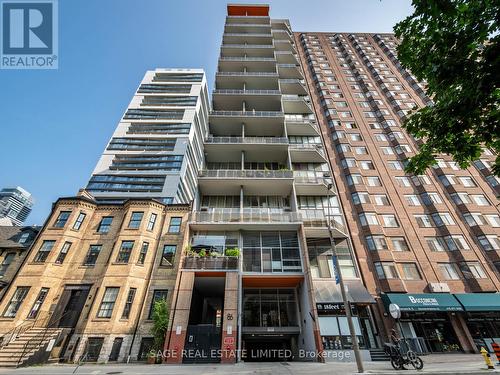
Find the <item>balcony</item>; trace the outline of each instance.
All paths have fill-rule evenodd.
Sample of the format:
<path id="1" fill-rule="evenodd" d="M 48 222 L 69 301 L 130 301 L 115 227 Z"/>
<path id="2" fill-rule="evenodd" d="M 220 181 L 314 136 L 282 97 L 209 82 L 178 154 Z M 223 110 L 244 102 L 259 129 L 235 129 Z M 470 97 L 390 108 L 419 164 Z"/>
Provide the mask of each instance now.
<path id="1" fill-rule="evenodd" d="M 258 145 L 267 144 L 288 144 L 288 137 L 208 137 L 205 141 L 205 143 L 220 144 L 260 144 Z"/>
<path id="2" fill-rule="evenodd" d="M 253 195 L 260 195 L 264 194 L 271 195 L 290 195 L 293 184 L 293 172 L 288 170 L 201 170 L 198 175 L 198 179 L 200 190 L 203 195 L 239 195 L 241 191 L 242 186 L 246 194 Z M 273 155 L 279 152 L 270 149 L 269 153 Z M 286 157 L 286 150 L 280 152 L 282 157 Z M 215 155 L 223 157 L 223 153 Z M 212 153 L 208 156 L 213 157 Z"/>
<path id="3" fill-rule="evenodd" d="M 278 71 L 279 75 L 280 78 L 289 79 L 303 79 L 303 76 L 299 65 L 295 64 L 277 64 Z"/>
<path id="4" fill-rule="evenodd" d="M 240 71 L 225 71 L 216 73 L 216 78 L 215 85 L 217 89 L 242 89 L 244 86 L 246 90 L 251 90 L 255 89 L 262 90 L 278 90 L 279 88 L 278 80 L 279 76 L 276 72 L 247 72 L 249 71 L 244 72 L 243 69 Z"/>
<path id="5" fill-rule="evenodd" d="M 277 111 L 281 110 L 281 94 L 279 90 L 253 90 L 231 89 L 218 89 L 213 91 L 213 95 L 212 97 L 214 110 L 224 109 L 225 110 L 232 110 L 239 109 L 244 107 L 254 109 L 257 111 Z"/>
<path id="6" fill-rule="evenodd" d="M 291 158 L 293 162 L 303 162 L 318 163 L 322 163 L 326 162 L 326 155 L 324 150 L 321 144 L 302 144 L 290 144 L 290 152 Z"/>
<path id="7" fill-rule="evenodd" d="M 288 114 L 297 114 L 312 113 L 309 96 L 297 95 L 290 95 L 282 95 L 283 111 Z"/>
<path id="8" fill-rule="evenodd" d="M 275 72 L 276 60 L 274 57 L 265 57 L 257 56 L 253 57 L 235 56 L 223 56 L 219 58 L 218 71 L 240 71 L 247 70 L 254 71 Z"/>
<path id="9" fill-rule="evenodd" d="M 281 93 L 287 95 L 304 95 L 304 96 L 308 94 L 305 84 L 305 81 L 301 79 L 280 79 L 279 82 Z"/>
<path id="10" fill-rule="evenodd" d="M 209 271 L 215 270 L 222 271 L 238 271 L 238 257 L 218 256 L 220 257 L 198 257 L 186 256 L 183 260 L 182 267 L 184 270 Z"/>
<path id="11" fill-rule="evenodd" d="M 301 210 L 300 213 L 301 220 L 303 223 L 306 237 L 325 238 L 329 237 L 328 221 L 328 217 L 323 210 Z M 334 238 L 343 238 L 347 237 L 347 230 L 345 226 L 338 221 L 337 222 L 335 217 L 330 218 L 330 223 L 332 230 L 332 234 Z"/>
<path id="12" fill-rule="evenodd" d="M 269 224 L 273 224 L 273 229 L 296 229 L 300 224 L 300 217 L 296 212 L 286 211 L 278 209 L 250 208 L 243 208 L 243 210 L 236 208 L 222 208 L 218 209 L 212 209 L 209 211 L 197 211 L 193 213 L 191 227 L 196 230 L 221 229 L 226 229 L 235 230 L 239 228 L 244 228 L 257 230 L 260 229 L 266 229 Z"/>
<path id="13" fill-rule="evenodd" d="M 247 33 L 271 33 L 271 24 L 247 23 L 226 23 L 224 31 L 227 33 L 238 33 L 242 32 Z"/>
<path id="14" fill-rule="evenodd" d="M 324 172 L 300 171 L 294 171 L 295 185 L 297 195 L 327 195 L 327 187 L 324 180 Z M 335 192 L 333 186 L 331 191 Z"/>
<path id="15" fill-rule="evenodd" d="M 211 132 L 218 135 L 233 135 L 241 133 L 241 124 L 245 124 L 246 135 L 271 136 L 282 135 L 284 128 L 284 114 L 280 111 L 231 111 L 215 110 L 210 113 L 209 118 Z"/>
<path id="16" fill-rule="evenodd" d="M 273 40 L 273 35 L 270 33 L 223 33 L 223 43 L 228 44 L 246 44 L 244 43 L 253 44 L 271 44 Z"/>
<path id="17" fill-rule="evenodd" d="M 298 59 L 296 54 L 295 54 L 291 51 L 275 51 L 275 56 L 278 63 L 283 64 L 299 64 Z"/>
<path id="18" fill-rule="evenodd" d="M 319 128 L 316 122 L 314 114 L 286 114 L 285 117 L 285 122 L 287 129 L 288 135 L 319 135 L 320 133 Z"/>
<path id="19" fill-rule="evenodd" d="M 205 151 L 207 156 L 207 160 L 220 161 L 241 161 L 242 152 L 245 152 L 245 158 L 255 160 L 280 160 L 284 165 L 288 157 L 288 139 L 285 137 L 210 137 L 205 140 Z M 260 171 L 244 171 L 247 172 L 262 172 Z M 248 130 L 245 134 L 249 134 Z"/>

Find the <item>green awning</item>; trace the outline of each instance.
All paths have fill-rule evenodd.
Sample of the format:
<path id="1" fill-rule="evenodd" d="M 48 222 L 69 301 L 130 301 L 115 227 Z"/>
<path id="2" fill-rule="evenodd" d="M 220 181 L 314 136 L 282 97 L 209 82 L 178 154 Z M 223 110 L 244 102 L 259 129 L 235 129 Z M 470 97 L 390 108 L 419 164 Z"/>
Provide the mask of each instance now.
<path id="1" fill-rule="evenodd" d="M 463 306 L 466 311 L 500 311 L 500 293 L 470 293 L 466 294 L 453 294 Z"/>
<path id="2" fill-rule="evenodd" d="M 390 303 L 398 304 L 402 312 L 431 311 L 462 311 L 464 310 L 456 298 L 451 294 L 442 293 L 424 294 L 413 294 L 391 293 L 381 294 L 382 300 L 387 310 Z"/>

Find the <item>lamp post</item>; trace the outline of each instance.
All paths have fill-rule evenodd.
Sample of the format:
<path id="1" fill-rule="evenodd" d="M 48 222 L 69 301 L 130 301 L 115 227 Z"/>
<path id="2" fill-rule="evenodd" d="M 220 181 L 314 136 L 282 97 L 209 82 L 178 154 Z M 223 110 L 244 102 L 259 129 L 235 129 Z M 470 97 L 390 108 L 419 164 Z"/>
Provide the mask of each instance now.
<path id="1" fill-rule="evenodd" d="M 336 273 L 337 283 L 339 284 L 341 292 L 342 300 L 346 314 L 354 353 L 358 371 L 358 373 L 363 373 L 364 369 L 360 351 L 358 341 L 356 335 L 351 311 L 351 307 L 346 294 L 346 289 L 338 259 L 333 233 L 331 218 L 331 209 L 330 194 L 333 187 L 333 180 L 329 173 L 325 173 L 323 176 L 324 182 L 327 188 L 327 199 L 328 203 L 327 222 L 332 252 L 332 256 Z"/>

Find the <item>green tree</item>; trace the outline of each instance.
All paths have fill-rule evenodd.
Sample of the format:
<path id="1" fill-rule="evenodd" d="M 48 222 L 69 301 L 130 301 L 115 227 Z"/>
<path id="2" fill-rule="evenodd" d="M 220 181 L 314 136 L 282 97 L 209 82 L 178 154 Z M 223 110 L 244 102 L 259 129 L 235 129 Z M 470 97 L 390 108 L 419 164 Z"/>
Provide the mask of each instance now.
<path id="1" fill-rule="evenodd" d="M 404 68 L 410 70 L 420 82 L 427 82 L 427 94 L 434 100 L 432 105 L 413 111 L 402 124 L 413 136 L 422 139 L 423 143 L 418 153 L 410 159 L 407 168 L 408 172 L 420 174 L 436 162 L 435 154 L 444 153 L 451 155 L 461 168 L 465 168 L 480 157 L 482 145 L 492 149 L 498 154 L 492 171 L 496 176 L 500 176 L 500 133 L 499 118 L 500 36 L 499 32 L 500 0 L 412 0 L 414 13 L 396 25 L 394 29 L 396 36 L 402 40 L 397 48 L 398 58 Z"/>
<path id="2" fill-rule="evenodd" d="M 154 302 L 152 318 L 153 322 L 153 325 L 151 329 L 151 333 L 153 334 L 153 350 L 157 352 L 159 351 L 163 351 L 165 340 L 166 333 L 168 328 L 169 318 L 169 309 L 166 300 L 162 299 Z"/>

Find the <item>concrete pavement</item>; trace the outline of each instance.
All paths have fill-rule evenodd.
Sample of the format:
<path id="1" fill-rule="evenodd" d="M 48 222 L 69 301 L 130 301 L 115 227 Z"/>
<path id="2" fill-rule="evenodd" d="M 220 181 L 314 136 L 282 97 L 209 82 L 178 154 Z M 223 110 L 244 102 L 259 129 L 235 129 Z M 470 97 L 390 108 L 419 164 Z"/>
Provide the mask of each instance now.
<path id="1" fill-rule="evenodd" d="M 310 374 L 319 375 L 343 375 L 356 373 L 355 363 L 329 363 L 325 364 L 297 362 L 283 363 L 272 362 L 266 363 L 252 363 L 247 362 L 233 365 L 177 365 L 113 364 L 100 365 L 96 364 L 88 364 L 78 367 L 71 365 L 50 365 L 38 366 L 16 369 L 0 369 L 0 375 L 6 374 L 21 375 L 67 375 L 71 374 L 84 375 L 161 375 L 220 375 L 291 375 Z M 500 373 L 500 364 L 497 370 L 486 370 L 481 355 L 447 354 L 441 355 L 432 355 L 423 357 L 425 365 L 423 371 L 394 371 L 388 362 L 365 362 L 365 372 L 371 374 L 403 374 L 407 375 L 416 374 L 483 374 L 496 372 Z"/>

